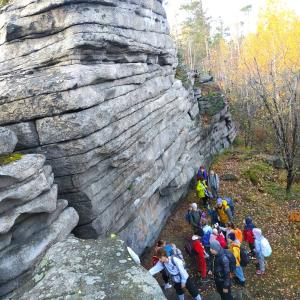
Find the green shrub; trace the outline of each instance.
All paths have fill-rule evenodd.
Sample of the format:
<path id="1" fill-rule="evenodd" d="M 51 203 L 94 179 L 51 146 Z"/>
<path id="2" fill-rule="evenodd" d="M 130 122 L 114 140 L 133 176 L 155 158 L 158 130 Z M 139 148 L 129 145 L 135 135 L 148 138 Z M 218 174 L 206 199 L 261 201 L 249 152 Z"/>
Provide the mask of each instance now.
<path id="1" fill-rule="evenodd" d="M 272 173 L 273 170 L 272 167 L 267 164 L 263 162 L 260 162 L 256 163 L 246 170 L 243 175 L 247 178 L 255 185 L 259 185 L 263 184 L 264 180 L 268 180 L 268 178 Z"/>

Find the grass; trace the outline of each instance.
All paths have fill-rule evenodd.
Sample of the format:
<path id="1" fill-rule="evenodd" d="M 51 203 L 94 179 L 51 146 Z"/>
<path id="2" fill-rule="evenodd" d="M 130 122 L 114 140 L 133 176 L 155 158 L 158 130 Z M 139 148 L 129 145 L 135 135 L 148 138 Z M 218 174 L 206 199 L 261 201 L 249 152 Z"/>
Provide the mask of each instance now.
<path id="1" fill-rule="evenodd" d="M 23 154 L 19 153 L 12 153 L 14 154 L 4 155 L 0 156 L 0 166 L 8 165 L 9 164 L 16 161 L 20 160 L 22 158 Z"/>
<path id="2" fill-rule="evenodd" d="M 265 179 L 269 179 L 269 177 L 272 172 L 272 170 L 273 168 L 266 163 L 262 162 L 257 162 L 250 166 L 243 174 L 246 178 L 247 178 L 255 185 L 262 185 Z"/>
<path id="3" fill-rule="evenodd" d="M 253 185 L 260 187 L 260 190 L 269 194 L 275 199 L 279 201 L 286 200 L 293 200 L 300 199 L 300 184 L 295 182 L 293 185 L 290 193 L 286 195 L 286 175 L 285 170 L 276 170 L 271 166 L 265 162 L 258 159 L 257 160 L 255 156 L 251 157 L 257 161 L 253 163 L 243 172 L 243 176 L 249 180 L 250 180 Z M 247 160 L 247 154 L 241 155 L 241 159 Z"/>

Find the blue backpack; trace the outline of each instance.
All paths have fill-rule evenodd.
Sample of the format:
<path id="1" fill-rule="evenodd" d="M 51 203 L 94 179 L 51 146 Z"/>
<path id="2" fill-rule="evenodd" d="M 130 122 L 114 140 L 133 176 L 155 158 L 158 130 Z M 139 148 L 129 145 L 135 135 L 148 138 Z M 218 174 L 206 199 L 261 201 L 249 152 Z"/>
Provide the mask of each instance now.
<path id="1" fill-rule="evenodd" d="M 207 248 L 210 244 L 210 240 L 209 242 L 210 238 L 211 232 L 209 231 L 205 233 L 201 239 L 201 241 L 203 245 L 203 246 L 207 246 Z"/>

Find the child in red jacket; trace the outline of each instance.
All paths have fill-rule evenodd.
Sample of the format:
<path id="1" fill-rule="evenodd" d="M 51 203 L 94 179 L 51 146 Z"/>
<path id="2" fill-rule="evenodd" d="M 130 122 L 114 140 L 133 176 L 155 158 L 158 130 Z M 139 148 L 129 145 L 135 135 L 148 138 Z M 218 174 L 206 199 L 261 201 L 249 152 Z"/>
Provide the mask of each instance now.
<path id="1" fill-rule="evenodd" d="M 195 254 L 195 256 L 197 267 L 198 272 L 201 274 L 202 281 L 205 281 L 206 277 L 207 273 L 206 275 L 207 270 L 206 267 L 205 252 L 204 247 L 200 241 L 200 237 L 196 235 L 193 235 L 192 237 L 193 243 L 192 241 L 193 250 Z"/>
<path id="2" fill-rule="evenodd" d="M 245 226 L 244 227 L 243 233 L 244 241 L 247 242 L 248 242 L 250 250 L 250 253 L 249 253 L 251 257 L 255 257 L 255 250 L 254 252 L 255 247 L 254 245 L 255 239 L 253 234 L 253 230 L 256 226 L 253 223 L 252 219 L 249 217 L 247 217 L 244 221 Z"/>

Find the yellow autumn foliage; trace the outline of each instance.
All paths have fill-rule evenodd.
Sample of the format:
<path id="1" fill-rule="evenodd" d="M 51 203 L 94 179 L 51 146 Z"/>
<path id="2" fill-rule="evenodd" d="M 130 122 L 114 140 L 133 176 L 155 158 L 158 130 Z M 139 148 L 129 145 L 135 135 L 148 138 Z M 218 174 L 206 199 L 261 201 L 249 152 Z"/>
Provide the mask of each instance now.
<path id="1" fill-rule="evenodd" d="M 266 9 L 260 13 L 256 33 L 248 34 L 241 45 L 240 71 L 243 72 L 247 71 L 247 67 L 253 67 L 254 57 L 262 74 L 269 72 L 271 67 L 276 72 L 282 72 L 286 70 L 295 71 L 300 70 L 300 18 L 293 11 L 285 9 L 282 1 L 276 1 L 268 1 Z"/>

